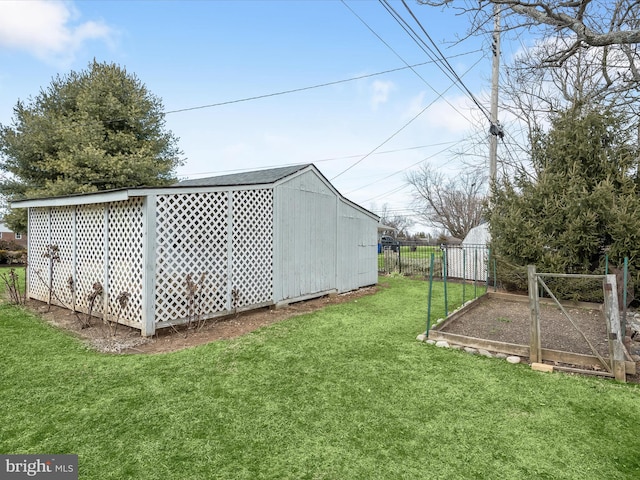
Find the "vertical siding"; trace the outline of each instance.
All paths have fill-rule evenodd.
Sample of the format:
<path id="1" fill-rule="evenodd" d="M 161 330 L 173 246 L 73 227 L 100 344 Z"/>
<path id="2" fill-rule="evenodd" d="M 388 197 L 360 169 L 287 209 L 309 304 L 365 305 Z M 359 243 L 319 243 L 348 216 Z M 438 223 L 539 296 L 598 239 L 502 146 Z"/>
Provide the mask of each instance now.
<path id="1" fill-rule="evenodd" d="M 338 253 L 338 265 L 337 288 L 342 292 L 377 283 L 377 222 L 369 216 L 359 210 L 340 200 L 338 211 L 339 232 Z"/>
<path id="2" fill-rule="evenodd" d="M 312 294 L 336 288 L 336 262 L 337 248 L 336 195 L 312 172 L 307 172 L 276 187 L 274 194 L 274 302 Z"/>

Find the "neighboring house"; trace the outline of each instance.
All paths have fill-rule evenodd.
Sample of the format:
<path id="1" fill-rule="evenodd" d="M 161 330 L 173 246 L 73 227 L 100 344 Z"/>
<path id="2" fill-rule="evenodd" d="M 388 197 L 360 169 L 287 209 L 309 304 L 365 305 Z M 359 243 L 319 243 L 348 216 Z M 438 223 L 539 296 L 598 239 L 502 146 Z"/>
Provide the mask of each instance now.
<path id="1" fill-rule="evenodd" d="M 18 233 L 14 232 L 2 222 L 0 222 L 0 240 L 7 242 L 13 242 L 17 244 L 26 248 L 27 246 L 27 238 L 26 234 Z"/>
<path id="2" fill-rule="evenodd" d="M 328 294 L 348 291 L 377 283 L 377 216 L 343 197 L 313 164 L 306 164 L 181 182 L 169 187 L 145 187 L 14 202 L 11 207 L 29 208 L 30 272 L 41 271 L 45 282 L 29 278 L 28 294 L 32 298 L 46 301 L 50 296 L 48 290 L 49 260 L 45 255 L 49 244 L 58 246 L 60 261 L 53 264 L 53 287 L 59 300 L 80 311 L 88 311 L 90 294 L 103 290 L 92 309 L 97 315 L 140 329 L 143 335 L 152 335 L 157 329 L 185 323 L 194 317 L 209 318 L 260 307 L 285 304 Z M 124 293 L 129 293 L 128 303 L 120 304 Z"/>

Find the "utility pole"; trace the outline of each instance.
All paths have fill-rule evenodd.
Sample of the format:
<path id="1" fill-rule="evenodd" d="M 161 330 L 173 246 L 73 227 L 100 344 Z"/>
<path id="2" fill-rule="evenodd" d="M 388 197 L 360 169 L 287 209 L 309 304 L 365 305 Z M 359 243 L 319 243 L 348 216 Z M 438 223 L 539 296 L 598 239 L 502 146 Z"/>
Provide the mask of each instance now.
<path id="1" fill-rule="evenodd" d="M 494 26 L 492 52 L 493 53 L 492 72 L 491 104 L 490 113 L 490 118 L 491 124 L 490 128 L 489 159 L 489 177 L 491 186 L 497 180 L 497 151 L 498 137 L 502 138 L 504 134 L 498 120 L 498 105 L 499 83 L 500 51 L 500 31 L 501 25 L 500 14 L 501 12 L 499 4 L 494 4 Z"/>

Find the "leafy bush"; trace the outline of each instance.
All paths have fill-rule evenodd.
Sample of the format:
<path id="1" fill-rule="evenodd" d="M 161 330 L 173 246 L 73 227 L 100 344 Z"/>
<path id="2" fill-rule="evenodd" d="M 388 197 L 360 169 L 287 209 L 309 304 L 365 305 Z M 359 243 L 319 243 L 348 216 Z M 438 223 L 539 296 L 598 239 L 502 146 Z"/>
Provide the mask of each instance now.
<path id="1" fill-rule="evenodd" d="M 26 251 L 26 250 L 25 246 L 18 243 L 12 240 L 13 241 L 0 240 L 0 250 L 15 251 Z"/>

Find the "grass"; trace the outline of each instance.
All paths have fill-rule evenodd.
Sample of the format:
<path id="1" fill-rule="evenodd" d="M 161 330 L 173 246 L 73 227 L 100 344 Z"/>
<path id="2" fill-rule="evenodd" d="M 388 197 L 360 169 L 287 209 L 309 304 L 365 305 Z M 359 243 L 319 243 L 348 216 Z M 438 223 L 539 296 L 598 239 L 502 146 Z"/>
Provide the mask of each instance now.
<path id="1" fill-rule="evenodd" d="M 223 341 L 168 354 L 140 356 L 110 356 L 89 351 L 74 338 L 43 323 L 19 307 L 0 305 L 0 407 L 0 453 L 78 453 L 81 479 L 261 479 L 394 479 L 398 478 L 601 479 L 636 479 L 640 473 L 639 388 L 607 380 L 534 372 L 524 365 L 510 365 L 503 361 L 474 356 L 417 342 L 414 337 L 424 330 L 426 315 L 426 282 L 401 278 L 382 278 L 380 293 L 288 320 L 235 340 Z M 442 312 L 442 293 L 439 287 L 434 292 Z"/>

